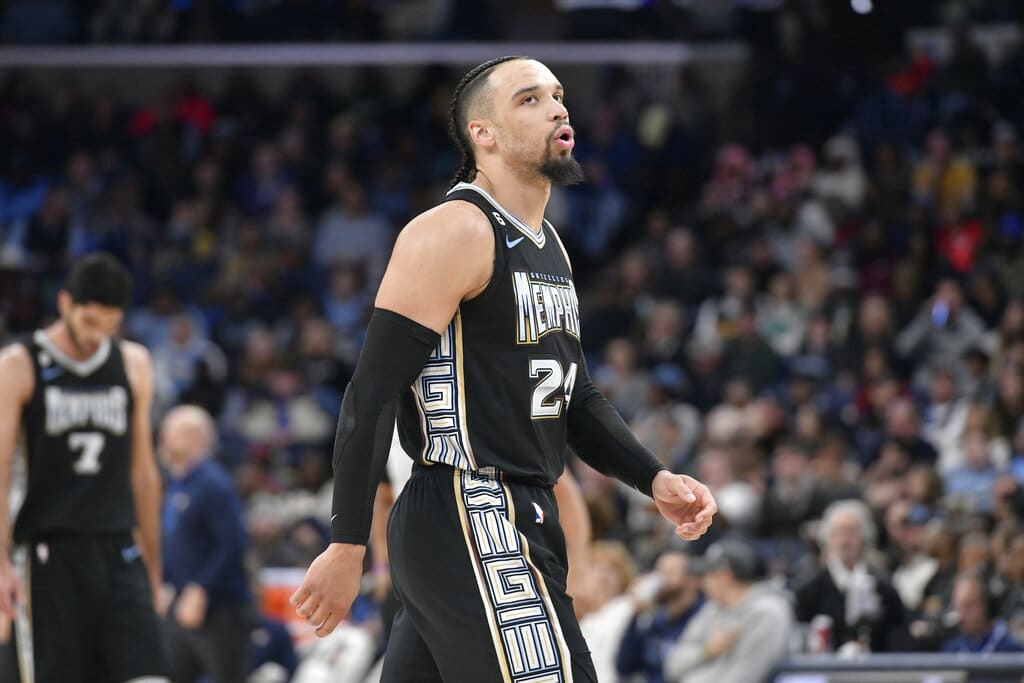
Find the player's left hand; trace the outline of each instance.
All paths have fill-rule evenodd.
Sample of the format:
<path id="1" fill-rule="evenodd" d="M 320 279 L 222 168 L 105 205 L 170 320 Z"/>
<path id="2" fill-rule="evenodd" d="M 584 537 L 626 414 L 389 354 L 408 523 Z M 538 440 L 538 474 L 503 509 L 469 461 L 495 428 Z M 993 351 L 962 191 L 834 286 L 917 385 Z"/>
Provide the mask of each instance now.
<path id="1" fill-rule="evenodd" d="M 685 540 L 696 540 L 707 531 L 718 508 L 708 488 L 693 477 L 672 473 L 664 469 L 656 475 L 652 483 L 652 495 L 655 503 L 662 515 L 676 526 L 675 534 Z"/>

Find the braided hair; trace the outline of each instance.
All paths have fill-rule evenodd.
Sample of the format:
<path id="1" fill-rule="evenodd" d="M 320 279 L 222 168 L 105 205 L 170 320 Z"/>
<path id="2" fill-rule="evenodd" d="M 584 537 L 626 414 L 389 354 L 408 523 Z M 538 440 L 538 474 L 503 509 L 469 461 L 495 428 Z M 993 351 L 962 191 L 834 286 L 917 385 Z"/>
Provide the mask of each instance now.
<path id="1" fill-rule="evenodd" d="M 465 74 L 454 90 L 449 107 L 448 133 L 461 155 L 460 165 L 449 186 L 453 187 L 460 182 L 470 182 L 476 177 L 476 161 L 466 129 L 468 122 L 468 104 L 486 81 L 485 75 L 494 67 L 504 62 L 529 58 L 522 56 L 510 55 L 489 60 L 478 65 Z"/>

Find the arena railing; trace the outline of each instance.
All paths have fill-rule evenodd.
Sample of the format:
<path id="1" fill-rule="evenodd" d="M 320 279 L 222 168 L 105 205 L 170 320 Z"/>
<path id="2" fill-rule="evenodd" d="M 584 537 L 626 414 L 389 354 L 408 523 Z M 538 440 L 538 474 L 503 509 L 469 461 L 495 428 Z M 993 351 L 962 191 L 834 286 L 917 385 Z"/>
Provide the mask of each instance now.
<path id="1" fill-rule="evenodd" d="M 1021 683 L 1024 678 L 1024 654 L 983 654 L 899 653 L 880 653 L 845 659 L 834 656 L 808 655 L 792 656 L 777 666 L 774 675 L 769 679 L 770 683 Z"/>
<path id="2" fill-rule="evenodd" d="M 362 65 L 409 66 L 428 64 L 447 64 L 456 65 L 477 63 L 493 57 L 496 53 L 529 55 L 543 61 L 559 64 L 614 64 L 669 65 L 693 62 L 745 60 L 748 55 L 748 46 L 738 41 L 722 41 L 705 44 L 642 42 L 575 43 L 569 42 L 479 43 L 356 43 L 332 44 L 220 45 L 98 46 L 56 46 L 0 47 L 0 67 L 121 68 L 249 66 L 298 67 Z"/>

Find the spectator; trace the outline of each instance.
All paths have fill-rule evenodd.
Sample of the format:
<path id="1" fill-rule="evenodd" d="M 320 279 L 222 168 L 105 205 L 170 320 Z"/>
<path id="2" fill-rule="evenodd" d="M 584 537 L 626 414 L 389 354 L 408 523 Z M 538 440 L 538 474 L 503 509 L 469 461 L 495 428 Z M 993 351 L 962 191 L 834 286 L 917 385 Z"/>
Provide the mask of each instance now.
<path id="1" fill-rule="evenodd" d="M 370 207 L 365 187 L 356 179 L 348 177 L 332 188 L 335 202 L 320 218 L 313 244 L 313 255 L 318 264 L 328 268 L 347 261 L 353 261 L 365 268 L 370 280 L 375 282 L 383 273 L 384 261 L 393 238 L 392 229 L 383 215 L 376 212 Z"/>
<path id="2" fill-rule="evenodd" d="M 615 668 L 619 675 L 627 677 L 641 673 L 648 683 L 664 683 L 663 667 L 668 653 L 687 625 L 703 604 L 697 580 L 690 570 L 691 559 L 679 550 L 668 550 L 661 554 L 655 564 L 653 572 L 640 577 L 630 586 L 629 593 L 635 612 L 618 644 Z"/>
<path id="3" fill-rule="evenodd" d="M 708 600 L 686 627 L 678 641 L 668 654 L 664 666 L 665 680 L 687 683 L 750 683 L 763 680 L 787 651 L 793 624 L 793 613 L 789 601 L 769 585 L 756 583 L 760 572 L 758 558 L 750 546 L 739 540 L 724 540 L 716 543 L 707 550 L 700 566 L 703 588 Z"/>
<path id="4" fill-rule="evenodd" d="M 961 356 L 969 349 L 983 342 L 985 330 L 982 320 L 964 302 L 960 287 L 952 280 L 944 280 L 938 284 L 932 298 L 922 306 L 919 313 L 909 325 L 901 331 L 895 342 L 897 352 L 905 359 L 920 358 L 930 367 L 955 367 Z"/>
<path id="5" fill-rule="evenodd" d="M 580 626 L 591 652 L 599 681 L 615 681 L 618 677 L 615 664 L 620 642 L 634 614 L 634 604 L 626 592 L 636 573 L 635 565 L 627 549 L 623 544 L 613 541 L 597 541 L 591 547 L 589 559 L 585 568 L 584 584 L 586 588 L 574 601 L 578 615 L 582 613 Z"/>
<path id="6" fill-rule="evenodd" d="M 963 158 L 953 156 L 950 139 L 946 131 L 938 128 L 929 133 L 926 143 L 926 155 L 913 170 L 913 187 L 915 196 L 924 201 L 932 203 L 942 210 L 949 209 L 958 210 L 964 208 L 971 208 L 974 200 L 977 183 L 977 176 L 973 165 Z"/>
<path id="7" fill-rule="evenodd" d="M 904 605 L 890 583 L 882 574 L 867 565 L 868 554 L 875 546 L 876 531 L 867 507 L 859 501 L 838 501 L 826 510 L 821 527 L 821 542 L 824 549 L 824 566 L 796 585 L 796 617 L 805 624 L 821 613 L 833 619 L 833 641 L 837 649 L 856 650 L 866 648 L 873 652 L 890 652 L 905 649 L 908 644 L 907 619 Z"/>
<path id="8" fill-rule="evenodd" d="M 997 598 L 991 594 L 985 581 L 977 575 L 968 574 L 958 577 L 953 591 L 953 603 L 958 619 L 958 635 L 946 642 L 943 648 L 944 652 L 984 654 L 995 652 L 1024 652 L 1024 647 L 1013 639 L 1009 633 L 1006 624 L 998 618 L 998 605 Z"/>
<path id="9" fill-rule="evenodd" d="M 972 431 L 964 435 L 964 464 L 951 470 L 945 475 L 944 484 L 946 495 L 950 502 L 971 512 L 990 512 L 993 507 L 993 488 L 999 473 L 993 465 L 987 440 L 982 432 Z"/>
<path id="10" fill-rule="evenodd" d="M 191 406 L 181 406 L 169 412 L 162 425 L 160 435 L 161 454 L 170 474 L 163 512 L 164 576 L 170 596 L 166 620 L 168 643 L 173 679 L 182 683 L 195 681 L 205 676 L 215 683 L 243 683 L 248 672 L 249 630 L 252 606 L 243 560 L 246 543 L 241 502 L 227 473 L 210 458 L 216 437 L 212 419 L 204 410 Z"/>
<path id="11" fill-rule="evenodd" d="M 958 387 L 958 380 L 955 372 L 949 368 L 939 367 L 933 369 L 929 383 L 928 402 L 923 411 L 921 431 L 923 438 L 929 442 L 938 454 L 937 469 L 944 473 L 962 464 L 964 458 L 961 446 L 961 439 L 966 421 L 969 404 L 967 400 L 959 396 Z"/>

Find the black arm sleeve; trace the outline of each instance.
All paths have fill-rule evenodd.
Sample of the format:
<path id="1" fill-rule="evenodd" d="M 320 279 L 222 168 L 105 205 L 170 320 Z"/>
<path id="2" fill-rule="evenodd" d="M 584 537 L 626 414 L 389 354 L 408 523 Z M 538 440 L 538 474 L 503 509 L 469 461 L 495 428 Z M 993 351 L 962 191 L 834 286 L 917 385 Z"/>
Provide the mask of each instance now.
<path id="1" fill-rule="evenodd" d="M 584 363 L 581 374 L 578 378 L 568 412 L 568 443 L 580 458 L 603 474 L 617 478 L 651 497 L 652 481 L 658 472 L 667 468 L 648 450 L 638 442 L 622 418 L 593 383 Z"/>
<path id="2" fill-rule="evenodd" d="M 333 457 L 334 489 L 330 528 L 332 541 L 365 545 L 368 538 L 376 489 L 384 474 L 394 430 L 397 403 L 402 395 L 418 377 L 440 337 L 436 332 L 394 312 L 375 308 L 368 324 L 366 336 L 353 377 L 345 392 L 339 418 Z"/>

